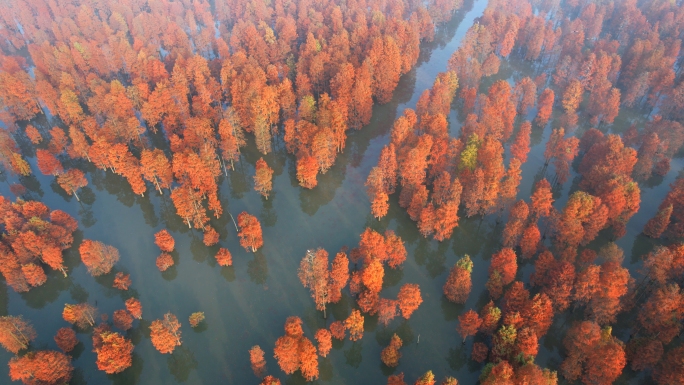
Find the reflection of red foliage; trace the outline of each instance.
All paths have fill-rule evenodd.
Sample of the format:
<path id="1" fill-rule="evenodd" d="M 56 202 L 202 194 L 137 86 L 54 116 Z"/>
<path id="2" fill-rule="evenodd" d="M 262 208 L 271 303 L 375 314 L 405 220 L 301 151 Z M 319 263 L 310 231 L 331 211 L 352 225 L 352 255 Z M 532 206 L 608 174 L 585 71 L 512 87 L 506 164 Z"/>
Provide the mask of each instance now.
<path id="1" fill-rule="evenodd" d="M 332 347 L 332 336 L 330 332 L 326 329 L 320 329 L 315 333 L 315 338 L 318 343 L 318 351 L 320 356 L 325 357 L 330 351 Z"/>

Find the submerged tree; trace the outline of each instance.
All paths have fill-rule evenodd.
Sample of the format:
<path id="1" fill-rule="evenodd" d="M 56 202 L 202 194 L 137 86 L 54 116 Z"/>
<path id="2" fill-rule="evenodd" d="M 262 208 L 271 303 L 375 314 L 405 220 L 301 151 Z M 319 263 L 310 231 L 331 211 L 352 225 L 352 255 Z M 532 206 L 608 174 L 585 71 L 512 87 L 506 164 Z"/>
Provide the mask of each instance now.
<path id="1" fill-rule="evenodd" d="M 177 319 L 176 316 L 171 313 L 166 313 L 162 320 L 153 320 L 150 326 L 151 334 L 150 334 L 152 343 L 155 348 L 156 349 L 163 354 L 172 353 L 176 346 L 181 346 L 181 337 L 180 324 Z"/>

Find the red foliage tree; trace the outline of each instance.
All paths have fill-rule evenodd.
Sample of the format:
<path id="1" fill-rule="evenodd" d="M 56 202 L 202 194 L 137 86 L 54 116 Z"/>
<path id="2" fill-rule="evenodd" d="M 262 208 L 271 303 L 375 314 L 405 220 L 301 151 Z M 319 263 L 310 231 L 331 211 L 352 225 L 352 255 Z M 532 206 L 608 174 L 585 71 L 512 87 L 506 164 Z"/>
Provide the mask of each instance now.
<path id="1" fill-rule="evenodd" d="M 156 259 L 155 263 L 158 269 L 163 272 L 174 265 L 175 263 L 171 254 L 163 252 Z"/>
<path id="2" fill-rule="evenodd" d="M 258 345 L 254 345 L 249 351 L 250 361 L 252 369 L 255 375 L 259 378 L 263 378 L 266 373 L 266 362 L 264 358 L 264 352 Z"/>
<path id="3" fill-rule="evenodd" d="M 132 283 L 130 276 L 130 274 L 126 274 L 122 272 L 118 272 L 115 276 L 113 283 L 113 287 L 120 290 L 128 290 L 128 289 Z"/>
<path id="4" fill-rule="evenodd" d="M 177 319 L 176 316 L 171 313 L 166 313 L 163 319 L 151 321 L 150 329 L 151 333 L 150 334 L 152 343 L 155 348 L 156 349 L 163 354 L 172 353 L 176 346 L 181 346 L 181 337 L 180 324 Z"/>
<path id="5" fill-rule="evenodd" d="M 395 333 L 392 337 L 390 342 L 388 346 L 384 348 L 381 352 L 381 360 L 386 366 L 390 367 L 394 367 L 398 366 L 401 355 L 399 351 L 402 345 L 402 341 L 400 337 Z"/>
<path id="6" fill-rule="evenodd" d="M 546 125 L 548 121 L 551 116 L 553 109 L 555 95 L 553 90 L 546 88 L 540 95 L 538 99 L 538 110 L 537 115 L 535 119 L 535 123 L 540 126 Z"/>
<path id="7" fill-rule="evenodd" d="M 86 303 L 76 304 L 77 305 L 65 304 L 62 315 L 64 320 L 72 324 L 74 324 L 78 327 L 83 329 L 90 326 L 94 326 L 97 309 L 91 305 Z"/>
<path id="8" fill-rule="evenodd" d="M 79 342 L 79 341 L 74 330 L 70 328 L 60 328 L 54 338 L 57 345 L 63 352 L 67 353 L 73 350 L 73 349 Z"/>
<path id="9" fill-rule="evenodd" d="M 329 292 L 330 272 L 328 269 L 328 253 L 324 250 L 320 248 L 316 250 L 308 250 L 306 256 L 301 260 L 298 272 L 298 276 L 303 286 L 309 289 L 312 297 L 316 305 L 317 310 L 324 310 L 324 318 L 326 313 L 326 305 L 329 301 Z"/>
<path id="10" fill-rule="evenodd" d="M 35 385 L 39 384 L 54 385 L 68 383 L 71 379 L 73 368 L 70 357 L 62 353 L 54 351 L 43 350 L 27 354 L 21 357 L 13 357 L 9 363 L 9 373 L 11 381 L 21 381 L 27 385 Z"/>
<path id="11" fill-rule="evenodd" d="M 471 275 L 473 264 L 468 255 L 466 255 L 458 261 L 451 270 L 443 289 L 445 295 L 449 301 L 460 304 L 464 304 L 466 301 L 471 290 L 472 284 Z"/>
<path id="12" fill-rule="evenodd" d="M 32 326 L 20 316 L 2 316 L 0 319 L 0 345 L 10 352 L 17 354 L 20 350 L 28 348 L 29 343 L 37 337 L 37 334 Z"/>
<path id="13" fill-rule="evenodd" d="M 217 231 L 212 227 L 211 226 L 207 226 L 204 231 L 203 243 L 207 246 L 212 246 L 218 243 L 219 239 L 219 235 Z"/>
<path id="14" fill-rule="evenodd" d="M 263 245 L 262 231 L 261 226 L 257 218 L 245 212 L 243 212 L 238 215 L 238 225 L 241 230 L 237 233 L 240 239 L 240 243 L 248 252 L 250 249 L 254 252 Z"/>
<path id="15" fill-rule="evenodd" d="M 397 296 L 398 306 L 401 311 L 402 315 L 405 319 L 409 319 L 411 315 L 415 312 L 423 301 L 421 295 L 419 286 L 416 284 L 407 284 L 402 285 Z"/>
<path id="16" fill-rule="evenodd" d="M 256 171 L 254 176 L 255 190 L 267 199 L 272 188 L 272 176 L 274 172 L 261 157 L 256 164 Z"/>
<path id="17" fill-rule="evenodd" d="M 91 275 L 95 277 L 109 273 L 114 265 L 119 259 L 119 253 L 117 249 L 112 246 L 106 245 L 98 241 L 94 241 L 85 239 L 79 247 L 79 252 L 81 256 L 81 259 Z"/>
<path id="18" fill-rule="evenodd" d="M 133 345 L 130 341 L 119 334 L 114 332 L 106 331 L 93 336 L 94 350 L 97 354 L 97 359 L 96 363 L 98 368 L 108 374 L 113 374 L 121 372 L 132 365 L 132 357 Z"/>
<path id="19" fill-rule="evenodd" d="M 167 230 L 163 229 L 155 234 L 155 243 L 162 251 L 170 253 L 174 250 L 175 246 L 175 240 Z"/>
<path id="20" fill-rule="evenodd" d="M 315 333 L 315 338 L 318 344 L 318 352 L 321 357 L 326 357 L 330 351 L 332 347 L 332 336 L 330 332 L 326 329 L 320 329 Z"/>
<path id="21" fill-rule="evenodd" d="M 517 264 L 515 252 L 510 248 L 504 248 L 500 251 L 492 255 L 491 263 L 489 271 L 491 275 L 495 270 L 501 274 L 501 278 L 504 285 L 511 283 L 515 278 L 517 270 Z"/>
<path id="22" fill-rule="evenodd" d="M 133 317 L 137 319 L 141 319 L 142 317 L 142 306 L 138 299 L 132 298 L 130 298 L 124 302 L 127 310 Z"/>
<path id="23" fill-rule="evenodd" d="M 74 195 L 79 202 L 80 200 L 77 194 L 78 189 L 86 186 L 88 182 L 84 174 L 81 170 L 75 169 L 70 169 L 63 173 L 58 175 L 57 180 L 58 184 L 66 191 L 68 195 Z"/>
<path id="24" fill-rule="evenodd" d="M 471 358 L 476 362 L 480 363 L 484 362 L 487 358 L 487 356 L 489 351 L 488 346 L 481 342 L 475 342 L 473 345 L 471 354 Z"/>
<path id="25" fill-rule="evenodd" d="M 120 309 L 113 312 L 113 317 L 114 326 L 124 331 L 128 330 L 132 327 L 133 317 L 129 314 L 127 310 Z"/>
<path id="26" fill-rule="evenodd" d="M 349 332 L 350 340 L 356 341 L 362 338 L 363 334 L 363 330 L 364 318 L 358 310 L 352 310 L 350 315 L 344 322 L 345 329 Z"/>
<path id="27" fill-rule="evenodd" d="M 221 266 L 232 266 L 232 256 L 228 249 L 224 248 L 220 248 L 215 257 L 216 260 L 220 267 Z"/>
<path id="28" fill-rule="evenodd" d="M 333 338 L 340 340 L 343 340 L 345 336 L 345 327 L 342 321 L 336 321 L 330 324 L 330 331 Z"/>
<path id="29" fill-rule="evenodd" d="M 459 325 L 457 329 L 459 333 L 463 338 L 464 344 L 466 339 L 469 336 L 473 336 L 477 333 L 479 329 L 482 324 L 482 320 L 479 316 L 475 311 L 471 309 L 459 316 Z"/>
<path id="30" fill-rule="evenodd" d="M 659 210 L 656 215 L 647 222 L 643 230 L 644 234 L 652 238 L 659 238 L 665 231 L 669 225 L 674 206 L 670 204 L 663 208 Z"/>

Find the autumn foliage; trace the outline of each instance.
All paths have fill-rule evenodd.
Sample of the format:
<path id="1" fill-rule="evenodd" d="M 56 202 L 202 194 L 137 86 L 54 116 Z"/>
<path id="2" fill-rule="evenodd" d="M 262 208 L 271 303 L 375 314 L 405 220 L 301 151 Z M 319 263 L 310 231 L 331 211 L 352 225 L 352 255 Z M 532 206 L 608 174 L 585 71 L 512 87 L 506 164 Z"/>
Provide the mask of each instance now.
<path id="1" fill-rule="evenodd" d="M 85 239 L 79 247 L 79 251 L 81 258 L 89 273 L 95 277 L 109 273 L 114 265 L 120 258 L 118 250 L 112 246 L 106 245 L 101 242 L 89 240 Z"/>
<path id="2" fill-rule="evenodd" d="M 176 346 L 181 346 L 181 337 L 180 324 L 177 319 L 176 316 L 171 313 L 166 313 L 163 318 L 152 321 L 150 328 L 151 333 L 150 334 L 153 346 L 162 354 L 172 353 Z"/>
<path id="3" fill-rule="evenodd" d="M 167 230 L 163 229 L 155 234 L 155 243 L 162 251 L 170 253 L 174 250 L 175 246 L 175 240 Z"/>
<path id="4" fill-rule="evenodd" d="M 9 373 L 11 381 L 22 381 L 25 385 L 44 384 L 56 385 L 69 382 L 72 376 L 73 368 L 70 357 L 62 353 L 54 351 L 42 350 L 43 351 L 32 352 L 21 357 L 16 356 L 11 359 L 9 363 Z"/>
<path id="5" fill-rule="evenodd" d="M 238 233 L 240 240 L 240 244 L 248 251 L 252 251 L 254 252 L 263 245 L 262 231 L 261 226 L 257 218 L 251 215 L 246 212 L 242 212 L 237 219 L 240 230 Z"/>
<path id="6" fill-rule="evenodd" d="M 57 345 L 63 352 L 67 353 L 73 350 L 73 349 L 79 342 L 77 338 L 76 334 L 74 330 L 70 328 L 60 328 L 54 338 Z"/>

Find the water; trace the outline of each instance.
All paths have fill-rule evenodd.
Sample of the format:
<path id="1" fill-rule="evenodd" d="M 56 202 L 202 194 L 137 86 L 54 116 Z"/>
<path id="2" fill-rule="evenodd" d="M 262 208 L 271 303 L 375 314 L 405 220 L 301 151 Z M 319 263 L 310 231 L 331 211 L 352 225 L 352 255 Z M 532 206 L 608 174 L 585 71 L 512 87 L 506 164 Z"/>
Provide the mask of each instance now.
<path id="1" fill-rule="evenodd" d="M 285 153 L 282 142 L 265 159 L 274 170 L 273 192 L 267 201 L 253 191 L 252 177 L 256 160 L 261 156 L 251 143 L 237 168 L 219 182 L 223 208 L 235 216 L 243 210 L 258 216 L 263 226 L 265 246 L 253 254 L 241 248 L 228 214 L 210 224 L 222 234 L 219 245 L 208 248 L 202 244 L 202 233 L 188 229 L 176 215 L 167 190 L 163 196 L 152 190 L 145 197 L 135 196 L 121 177 L 78 163 L 88 174 L 90 185 L 82 190 L 80 203 L 64 194 L 51 177 L 40 175 L 22 181 L 34 198 L 44 201 L 51 209 L 63 209 L 80 221 L 75 244 L 84 238 L 98 240 L 118 248 L 122 257 L 112 273 L 104 277 L 91 278 L 74 250 L 65 253 L 70 275 L 50 274 L 47 284 L 22 295 L 5 288 L 0 289 L 0 314 L 23 315 L 32 322 L 40 337 L 32 344 L 35 349 L 57 349 L 52 337 L 60 327 L 69 326 L 60 316 L 65 303 L 89 302 L 110 315 L 131 295 L 141 299 L 144 319 L 127 333 L 135 345 L 132 367 L 117 375 L 108 375 L 96 369 L 90 331 L 77 333 L 81 342 L 73 355 L 75 369 L 73 384 L 258 384 L 250 368 L 248 350 L 258 344 L 266 353 L 268 371 L 288 384 L 304 384 L 301 375 L 284 376 L 271 354 L 276 339 L 283 334 L 283 325 L 287 316 L 301 316 L 306 334 L 311 340 L 316 330 L 348 316 L 355 302 L 347 294 L 340 303 L 330 306 L 326 323 L 295 274 L 305 250 L 323 246 L 332 256 L 343 246 L 356 247 L 361 232 L 369 226 L 379 231 L 394 229 L 404 240 L 410 255 L 400 271 L 387 269 L 381 297 L 394 299 L 402 283 L 419 283 L 424 301 L 408 322 L 398 317 L 387 328 L 377 324 L 377 317 L 366 317 L 364 337 L 359 341 L 334 341 L 330 356 L 319 359 L 320 383 L 340 384 L 359 383 L 385 384 L 388 374 L 404 372 L 409 383 L 428 370 L 433 370 L 439 380 L 449 374 L 465 384 L 475 383 L 482 366 L 469 360 L 472 338 L 464 346 L 455 330 L 459 313 L 471 308 L 479 309 L 489 298 L 484 288 L 491 254 L 498 250 L 502 225 L 496 225 L 495 217 L 463 219 L 450 240 L 440 243 L 423 239 L 393 195 L 389 214 L 379 222 L 370 215 L 370 204 L 363 186 L 369 171 L 376 163 L 380 150 L 389 140 L 389 130 L 404 108 L 413 108 L 421 93 L 431 86 L 437 74 L 446 70 L 447 61 L 477 17 L 481 15 L 487 4 L 486 0 L 471 1 L 436 36 L 435 42 L 424 46 L 418 67 L 403 77 L 391 103 L 375 107 L 371 124 L 359 132 L 350 133 L 345 151 L 313 191 L 300 188 L 296 180 L 293 157 Z M 629 222 L 627 235 L 619 241 L 634 272 L 638 266 L 638 257 L 652 245 L 639 234 L 645 222 L 653 215 L 677 172 L 672 170 L 658 185 L 642 188 L 642 210 Z M 444 300 L 441 290 L 448 272 L 458 258 L 467 253 L 474 259 L 473 291 L 464 307 Z M 177 315 L 183 324 L 183 344 L 171 355 L 161 355 L 149 342 L 149 323 L 169 311 Z M 533 148 L 525 165 L 519 197 L 528 197 L 543 165 L 544 146 L 552 125 L 532 132 Z M 162 274 L 156 269 L 155 259 L 160 252 L 153 243 L 153 234 L 166 227 L 176 239 L 175 266 Z M 556 368 L 561 360 L 558 350 L 566 325 L 559 319 L 542 342 L 538 363 Z M 380 362 L 380 353 L 395 332 L 404 340 L 399 368 L 389 369 Z M 526 75 L 529 64 L 504 61 L 499 77 L 516 79 Z M 128 293 L 110 287 L 116 271 L 130 272 L 133 283 Z M 233 255 L 234 266 L 218 267 L 213 257 L 219 247 L 227 247 Z M 576 185 L 574 170 L 570 181 L 556 193 L 559 209 Z M 205 324 L 196 329 L 189 328 L 187 317 L 198 310 L 206 314 Z M 528 280 L 532 265 L 521 266 L 519 278 Z M 451 127 L 458 127 L 458 113 L 451 114 Z M 8 378 L 7 367 L 0 364 L 0 378 Z M 0 188 L 2 194 L 8 197 L 10 180 Z M 12 356 L 2 350 L 0 361 L 7 362 Z M 681 169 L 680 159 L 673 161 L 673 170 Z"/>

